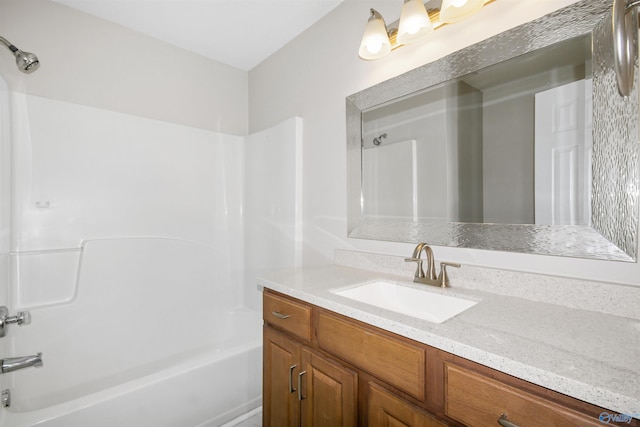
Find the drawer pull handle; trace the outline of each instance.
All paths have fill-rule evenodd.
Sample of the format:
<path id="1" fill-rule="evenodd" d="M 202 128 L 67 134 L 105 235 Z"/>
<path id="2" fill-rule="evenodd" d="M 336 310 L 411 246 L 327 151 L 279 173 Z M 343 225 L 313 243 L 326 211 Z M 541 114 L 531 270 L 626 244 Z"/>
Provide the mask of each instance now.
<path id="1" fill-rule="evenodd" d="M 298 398 L 300 402 L 306 398 L 305 396 L 302 396 L 302 378 L 306 373 L 306 371 L 303 371 L 298 374 Z"/>
<path id="2" fill-rule="evenodd" d="M 497 423 L 504 427 L 518 427 L 518 425 L 507 420 L 508 416 L 504 413 L 498 418 Z"/>
<path id="3" fill-rule="evenodd" d="M 281 313 L 277 311 L 273 311 L 272 314 L 274 316 L 277 318 L 282 319 L 286 319 L 290 317 L 291 316 L 287 315 Z"/>
<path id="4" fill-rule="evenodd" d="M 295 390 L 297 389 L 293 388 L 293 372 L 297 365 L 293 365 L 288 369 L 290 369 L 289 376 L 289 389 L 290 393 L 293 393 L 297 391 Z"/>

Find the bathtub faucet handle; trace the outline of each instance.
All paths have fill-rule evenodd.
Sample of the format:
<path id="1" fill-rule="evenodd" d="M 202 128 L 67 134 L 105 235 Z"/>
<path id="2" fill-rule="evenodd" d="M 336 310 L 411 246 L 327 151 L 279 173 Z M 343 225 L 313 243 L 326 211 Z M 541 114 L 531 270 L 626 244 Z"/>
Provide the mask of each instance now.
<path id="1" fill-rule="evenodd" d="M 0 337 L 4 337 L 6 334 L 6 325 L 15 323 L 21 326 L 23 325 L 27 325 L 31 323 L 31 314 L 27 311 L 19 312 L 13 316 L 8 316 L 9 312 L 7 306 L 0 306 Z"/>

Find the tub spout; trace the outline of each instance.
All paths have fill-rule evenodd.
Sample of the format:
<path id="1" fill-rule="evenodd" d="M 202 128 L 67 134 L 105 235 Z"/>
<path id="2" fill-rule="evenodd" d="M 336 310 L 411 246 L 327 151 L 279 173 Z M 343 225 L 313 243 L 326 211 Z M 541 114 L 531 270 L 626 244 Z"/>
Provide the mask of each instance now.
<path id="1" fill-rule="evenodd" d="M 34 367 L 39 367 L 43 366 L 42 353 L 38 353 L 35 355 L 21 357 L 7 358 L 0 361 L 0 373 L 5 373 L 33 366 Z"/>

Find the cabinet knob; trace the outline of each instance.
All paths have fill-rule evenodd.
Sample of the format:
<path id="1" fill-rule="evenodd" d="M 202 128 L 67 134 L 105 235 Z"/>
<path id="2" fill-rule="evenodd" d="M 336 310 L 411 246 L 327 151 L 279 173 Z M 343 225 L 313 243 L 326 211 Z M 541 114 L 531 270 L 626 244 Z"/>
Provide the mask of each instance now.
<path id="1" fill-rule="evenodd" d="M 508 415 L 504 413 L 498 418 L 497 423 L 504 427 L 518 427 L 518 425 L 507 420 L 508 416 Z"/>

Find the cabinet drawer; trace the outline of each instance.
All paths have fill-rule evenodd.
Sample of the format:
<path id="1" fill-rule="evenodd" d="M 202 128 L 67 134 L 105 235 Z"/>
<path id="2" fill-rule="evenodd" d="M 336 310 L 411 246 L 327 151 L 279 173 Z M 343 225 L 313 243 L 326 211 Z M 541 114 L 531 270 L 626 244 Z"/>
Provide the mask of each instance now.
<path id="1" fill-rule="evenodd" d="M 317 338 L 319 347 L 364 370 L 421 401 L 425 399 L 425 349 L 408 342 L 393 338 L 355 324 L 333 315 L 321 311 L 318 316 Z"/>
<path id="2" fill-rule="evenodd" d="M 311 336 L 311 307 L 302 303 L 290 300 L 271 293 L 263 293 L 263 317 L 266 323 L 275 326 L 296 336 L 304 340 L 309 341 Z"/>
<path id="3" fill-rule="evenodd" d="M 446 427 L 446 425 L 440 422 L 417 407 L 399 398 L 378 385 L 369 381 L 367 393 L 368 394 L 367 403 L 367 414 L 368 418 L 367 427 L 411 426 L 416 427 Z"/>
<path id="4" fill-rule="evenodd" d="M 491 425 L 497 425 L 498 418 L 504 413 L 507 417 L 508 421 L 518 426 L 544 427 L 593 426 L 603 426 L 597 418 L 579 413 L 556 403 L 515 388 L 461 367 L 445 362 L 444 368 L 445 380 L 445 414 L 449 417 L 470 426 Z"/>

